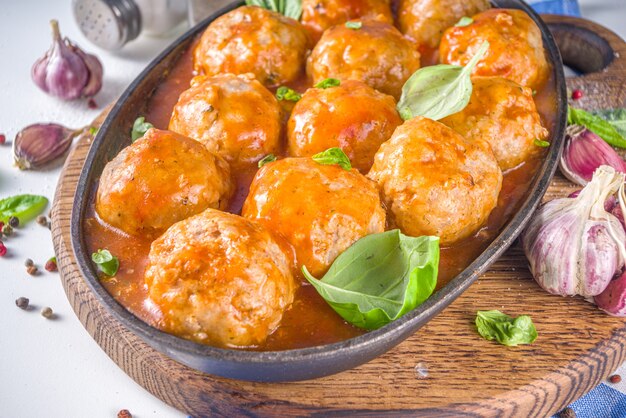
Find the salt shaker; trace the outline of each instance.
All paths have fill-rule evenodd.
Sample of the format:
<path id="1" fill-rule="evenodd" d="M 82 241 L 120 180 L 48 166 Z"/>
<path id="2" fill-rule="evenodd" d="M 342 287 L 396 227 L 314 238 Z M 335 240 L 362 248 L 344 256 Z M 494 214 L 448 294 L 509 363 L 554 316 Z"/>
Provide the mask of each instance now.
<path id="1" fill-rule="evenodd" d="M 115 50 L 119 49 L 142 33 L 154 36 L 166 35 L 187 18 L 187 0 L 73 0 L 72 4 L 75 19 L 83 34 L 93 43 L 107 50 Z"/>

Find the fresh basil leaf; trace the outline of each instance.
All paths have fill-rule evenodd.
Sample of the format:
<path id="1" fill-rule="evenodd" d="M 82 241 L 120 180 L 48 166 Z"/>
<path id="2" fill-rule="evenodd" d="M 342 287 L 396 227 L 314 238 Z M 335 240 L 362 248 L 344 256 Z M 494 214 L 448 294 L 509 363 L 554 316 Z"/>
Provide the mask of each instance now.
<path id="1" fill-rule="evenodd" d="M 119 268 L 119 262 L 118 258 L 112 255 L 108 250 L 104 249 L 99 249 L 98 251 L 92 254 L 92 260 L 97 266 L 100 271 L 109 276 L 114 276 L 117 272 Z"/>
<path id="2" fill-rule="evenodd" d="M 89 134 L 92 135 L 96 135 L 99 129 L 98 127 L 93 126 L 89 128 Z"/>
<path id="3" fill-rule="evenodd" d="M 473 23 L 473 19 L 471 17 L 463 16 L 455 25 L 455 27 L 464 27 L 469 25 Z"/>
<path id="4" fill-rule="evenodd" d="M 397 107 L 401 117 L 405 120 L 418 116 L 423 116 L 434 120 L 438 120 L 462 110 L 469 102 L 472 92 L 471 72 L 489 48 L 489 42 L 483 42 L 477 52 L 465 67 L 453 65 L 437 65 L 424 67 L 418 70 L 407 80 L 402 89 L 402 95 Z"/>
<path id="5" fill-rule="evenodd" d="M 48 204 L 48 200 L 46 197 L 37 195 L 24 194 L 10 197 L 0 200 L 0 221 L 6 223 L 7 223 L 9 218 L 13 216 L 17 217 L 21 223 L 23 223 L 34 218 L 42 212 Z"/>
<path id="6" fill-rule="evenodd" d="M 592 114 L 600 117 L 606 120 L 610 124 L 624 137 L 626 137 L 626 108 L 618 108 L 616 109 L 609 109 L 593 111 Z"/>
<path id="7" fill-rule="evenodd" d="M 345 170 L 351 170 L 351 164 L 350 160 L 341 148 L 334 147 L 320 153 L 313 155 L 311 158 L 316 162 L 323 165 L 332 165 L 336 164 Z"/>
<path id="8" fill-rule="evenodd" d="M 362 22 L 360 21 L 349 21 L 345 23 L 345 27 L 349 29 L 357 30 L 361 28 L 362 26 Z"/>
<path id="9" fill-rule="evenodd" d="M 251 6 L 256 6 L 276 12 L 283 14 L 283 15 L 294 19 L 299 20 L 302 13 L 302 0 L 246 0 L 246 5 Z"/>
<path id="10" fill-rule="evenodd" d="M 314 85 L 315 88 L 319 88 L 324 89 L 331 87 L 339 86 L 340 84 L 340 80 L 332 78 L 328 78 L 321 81 Z"/>
<path id="11" fill-rule="evenodd" d="M 296 102 L 300 100 L 301 99 L 301 95 L 292 89 L 288 87 L 284 86 L 282 86 L 278 88 L 276 92 L 276 96 L 278 100 L 284 100 Z"/>
<path id="12" fill-rule="evenodd" d="M 355 326 L 371 330 L 376 329 L 400 317 L 425 301 L 434 291 L 437 280 L 439 260 L 439 238 L 430 236 L 414 237 L 406 236 L 397 229 L 363 237 L 338 256 L 322 279 L 318 280 L 312 276 L 303 265 L 302 270 L 305 277 L 332 308 L 344 319 Z"/>
<path id="13" fill-rule="evenodd" d="M 475 323 L 479 334 L 484 338 L 488 340 L 495 340 L 501 344 L 508 346 L 516 346 L 520 344 L 530 344 L 535 341 L 538 335 L 535 327 L 531 319 L 528 315 L 521 315 L 515 319 L 497 310 L 489 311 L 478 311 Z"/>
<path id="14" fill-rule="evenodd" d="M 273 154 L 269 154 L 266 156 L 258 162 L 258 168 L 260 168 L 264 166 L 265 164 L 276 161 L 277 157 Z"/>
<path id="15" fill-rule="evenodd" d="M 145 117 L 141 116 L 134 121 L 133 127 L 131 133 L 131 141 L 134 142 L 138 139 L 144 136 L 144 135 L 149 129 L 155 127 L 150 123 L 145 121 Z"/>
<path id="16" fill-rule="evenodd" d="M 620 134 L 616 128 L 612 124 L 600 117 L 581 109 L 574 108 L 570 106 L 568 109 L 568 124 L 574 124 L 583 126 L 596 134 L 609 144 L 615 147 L 622 148 L 626 148 L 626 138 Z"/>
<path id="17" fill-rule="evenodd" d="M 534 141 L 534 145 L 540 147 L 545 148 L 550 146 L 550 144 L 548 141 L 542 140 L 538 138 L 535 138 Z"/>

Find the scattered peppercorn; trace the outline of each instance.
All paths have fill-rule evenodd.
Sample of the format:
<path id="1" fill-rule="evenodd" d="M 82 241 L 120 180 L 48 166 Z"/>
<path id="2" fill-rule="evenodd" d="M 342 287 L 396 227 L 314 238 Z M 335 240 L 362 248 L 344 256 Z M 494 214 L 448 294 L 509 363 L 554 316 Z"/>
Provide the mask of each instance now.
<path id="1" fill-rule="evenodd" d="M 11 216 L 8 221 L 8 224 L 13 228 L 17 228 L 19 225 L 19 218 L 15 217 L 16 216 Z"/>
<path id="2" fill-rule="evenodd" d="M 93 98 L 92 98 L 88 100 L 87 104 L 90 109 L 95 109 L 97 108 L 97 104 Z"/>
<path id="3" fill-rule="evenodd" d="M 571 96 L 573 100 L 577 100 L 583 97 L 583 92 L 580 90 L 575 90 L 572 92 L 572 96 Z"/>
<path id="4" fill-rule="evenodd" d="M 5 256 L 7 252 L 7 249 L 5 245 L 0 241 L 0 257 Z"/>
<path id="5" fill-rule="evenodd" d="M 0 145 L 4 145 L 6 142 L 6 136 L 4 134 L 0 134 Z"/>
<path id="6" fill-rule="evenodd" d="M 41 310 L 41 314 L 44 318 L 48 319 L 52 318 L 54 314 L 52 309 L 49 307 L 45 307 Z"/>
<path id="7" fill-rule="evenodd" d="M 24 297 L 19 297 L 15 302 L 16 306 L 20 308 L 20 309 L 27 310 L 29 306 L 29 299 Z"/>
<path id="8" fill-rule="evenodd" d="M 562 418 L 576 418 L 576 414 L 574 410 L 572 408 L 568 407 L 566 408 L 560 412 L 559 417 Z"/>
<path id="9" fill-rule="evenodd" d="M 119 411 L 117 415 L 118 418 L 132 418 L 132 415 L 127 409 L 123 409 Z"/>
<path id="10" fill-rule="evenodd" d="M 56 272 L 58 269 L 56 259 L 56 257 L 52 257 L 46 262 L 45 266 L 45 270 L 49 272 Z"/>
<path id="11" fill-rule="evenodd" d="M 12 235 L 13 233 L 13 228 L 8 224 L 7 224 L 3 226 L 2 231 L 3 235 L 7 236 L 7 237 Z"/>
<path id="12" fill-rule="evenodd" d="M 34 276 L 35 275 L 38 273 L 38 268 L 34 265 L 30 265 L 32 266 L 27 267 L 27 273 Z"/>
<path id="13" fill-rule="evenodd" d="M 48 218 L 44 215 L 38 215 L 36 219 L 37 224 L 41 225 L 42 226 L 47 226 L 48 222 Z"/>
<path id="14" fill-rule="evenodd" d="M 611 383 L 616 384 L 621 382 L 622 379 L 620 375 L 616 374 L 609 377 L 610 384 Z"/>
<path id="15" fill-rule="evenodd" d="M 29 267 L 34 265 L 34 263 L 32 259 L 28 258 L 27 258 L 24 263 L 25 267 Z"/>

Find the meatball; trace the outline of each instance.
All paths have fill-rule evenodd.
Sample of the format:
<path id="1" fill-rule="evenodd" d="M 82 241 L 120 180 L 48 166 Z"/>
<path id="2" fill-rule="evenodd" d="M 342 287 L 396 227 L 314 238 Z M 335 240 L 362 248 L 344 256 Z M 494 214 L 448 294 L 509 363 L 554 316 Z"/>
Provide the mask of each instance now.
<path id="1" fill-rule="evenodd" d="M 281 148 L 281 108 L 273 94 L 250 75 L 223 74 L 215 77 L 198 76 L 193 79 L 190 88 L 182 93 L 174 108 L 169 125 L 169 129 L 200 141 L 210 150 L 220 155 L 236 168 L 246 167 L 252 165 L 269 153 L 278 153 Z"/>
<path id="2" fill-rule="evenodd" d="M 474 77 L 472 81 L 473 85 L 473 91 L 469 104 L 461 111 L 440 121 L 462 135 L 468 140 L 484 139 L 489 143 L 502 170 L 507 170 L 515 167 L 541 152 L 542 148 L 535 146 L 535 139 L 547 139 L 548 131 L 543 127 L 532 96 L 532 90 L 527 87 L 523 87 L 513 81 L 498 77 Z"/>
<path id="3" fill-rule="evenodd" d="M 309 57 L 307 64 L 307 71 L 315 84 L 327 78 L 336 78 L 343 81 L 350 79 L 359 80 L 382 92 L 393 96 L 398 100 L 404 83 L 420 66 L 420 55 L 413 43 L 407 39 L 394 27 L 387 23 L 374 20 L 363 20 L 361 28 L 356 30 L 348 28 L 344 25 L 335 26 L 325 31 Z"/>
<path id="4" fill-rule="evenodd" d="M 244 204 L 242 215 L 247 218 L 260 220 L 270 230 L 281 234 L 294 247 L 299 265 L 304 265 L 315 277 L 323 275 L 338 255 L 363 236 L 385 231 L 385 212 L 382 206 L 376 184 L 354 169 L 347 171 L 336 165 L 321 165 L 308 158 L 285 158 L 265 165 L 259 170 L 252 183 L 249 194 Z"/>
<path id="5" fill-rule="evenodd" d="M 492 76 L 500 76 L 514 81 L 522 85 L 537 89 L 544 83 L 548 76 L 549 67 L 544 52 L 541 32 L 532 19 L 522 11 L 505 9 L 491 9 L 473 16 L 473 23 L 463 27 L 450 27 L 444 34 L 439 47 L 441 61 L 448 64 L 465 65 L 473 56 L 483 42 L 488 41 L 490 45 L 486 54 L 479 62 L 473 71 L 473 75 Z"/>
<path id="6" fill-rule="evenodd" d="M 368 177 L 376 181 L 382 189 L 383 199 L 389 211 L 391 225 L 401 228 L 403 233 L 412 236 L 430 235 L 440 237 L 441 245 L 450 245 L 473 234 L 482 226 L 497 203 L 502 181 L 502 173 L 487 142 L 479 139 L 469 142 L 450 128 L 438 122 L 422 117 L 414 117 L 397 128 L 391 139 L 382 145 L 376 155 L 374 163 Z"/>
<path id="7" fill-rule="evenodd" d="M 437 47 L 445 30 L 457 23 L 459 19 L 465 16 L 470 16 L 490 8 L 489 0 L 400 0 L 398 8 L 398 25 L 401 32 L 415 40 L 419 44 L 431 48 Z"/>
<path id="8" fill-rule="evenodd" d="M 173 225 L 151 245 L 145 279 L 150 298 L 162 311 L 162 327 L 166 331 L 197 342 L 226 347 L 242 347 L 262 344 L 278 325 L 284 312 L 293 301 L 296 285 L 292 274 L 293 262 L 293 250 L 285 243 L 274 237 L 260 224 L 235 215 L 212 209 L 208 210 Z"/>
<path id="9" fill-rule="evenodd" d="M 392 97 L 379 92 L 359 81 L 346 80 L 340 86 L 324 89 L 310 88 L 296 104 L 288 121 L 288 144 L 289 156 L 311 156 L 332 147 L 340 147 L 350 159 L 354 167 L 364 173 L 368 171 L 373 162 L 374 155 L 382 143 L 390 138 L 395 128 L 402 123 L 395 106 L 395 101 Z"/>
<path id="10" fill-rule="evenodd" d="M 225 73 L 253 73 L 260 82 L 269 87 L 274 87 L 294 80 L 301 75 L 304 65 L 310 42 L 306 29 L 297 21 L 276 12 L 253 6 L 243 6 L 223 15 L 212 22 L 204 32 L 194 51 L 194 68 L 196 72 L 210 76 Z"/>
<path id="11" fill-rule="evenodd" d="M 317 41 L 325 30 L 333 26 L 344 23 L 353 19 L 377 19 L 392 24 L 394 21 L 389 2 L 388 0 L 302 0 L 302 13 L 301 22 L 309 31 L 314 41 Z"/>
<path id="12" fill-rule="evenodd" d="M 160 233 L 175 223 L 209 208 L 225 209 L 233 190 L 228 163 L 218 156 L 209 151 L 198 142 L 172 132 L 150 129 L 143 137 L 124 149 L 105 166 L 99 184 L 96 197 L 96 210 L 100 218 L 112 226 L 134 235 Z"/>

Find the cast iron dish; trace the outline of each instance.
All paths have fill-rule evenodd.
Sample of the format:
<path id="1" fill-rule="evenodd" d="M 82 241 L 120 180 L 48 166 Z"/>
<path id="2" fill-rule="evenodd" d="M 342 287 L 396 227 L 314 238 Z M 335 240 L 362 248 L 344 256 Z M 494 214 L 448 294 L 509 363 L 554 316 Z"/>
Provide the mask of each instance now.
<path id="1" fill-rule="evenodd" d="M 128 88 L 117 102 L 101 127 L 89 152 L 79 180 L 71 221 L 72 244 L 79 267 L 86 281 L 100 302 L 109 309 L 116 318 L 150 345 L 174 359 L 197 370 L 226 377 L 256 381 L 289 381 L 309 379 L 337 373 L 368 361 L 392 348 L 417 330 L 451 303 L 483 273 L 516 239 L 540 202 L 549 185 L 555 170 L 562 145 L 566 120 L 566 90 L 560 55 L 553 38 L 545 24 L 525 3 L 517 0 L 501 0 L 493 2 L 496 7 L 519 9 L 527 13 L 537 24 L 542 32 L 544 48 L 553 73 L 555 105 L 549 148 L 518 210 L 491 243 L 470 265 L 422 304 L 397 320 L 381 328 L 341 342 L 307 348 L 281 351 L 248 351 L 217 348 L 200 344 L 157 330 L 132 314 L 109 294 L 98 278 L 87 244 L 84 222 L 95 193 L 94 187 L 105 166 L 120 150 L 128 145 L 128 134 L 136 118 L 144 113 L 149 98 L 193 41 L 213 19 L 241 5 L 236 3 L 216 13 L 189 31 L 168 48 L 149 65 Z"/>

